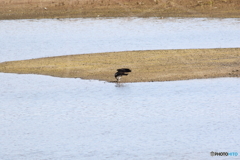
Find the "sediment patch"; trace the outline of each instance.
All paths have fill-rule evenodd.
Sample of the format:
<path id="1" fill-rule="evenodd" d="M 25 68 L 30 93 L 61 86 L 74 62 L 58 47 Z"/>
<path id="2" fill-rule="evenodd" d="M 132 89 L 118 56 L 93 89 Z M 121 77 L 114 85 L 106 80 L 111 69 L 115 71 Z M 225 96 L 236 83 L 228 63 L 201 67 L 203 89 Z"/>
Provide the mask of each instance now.
<path id="1" fill-rule="evenodd" d="M 27 60 L 6 62 L 0 63 L 0 72 L 8 73 L 31 74 L 39 74 L 60 77 L 90 79 L 101 80 L 111 82 L 115 82 L 114 74 L 118 68 L 129 68 L 133 71 L 127 76 L 122 78 L 121 82 L 140 82 L 165 81 L 195 79 L 205 78 L 228 77 L 240 77 L 240 48 L 232 48 L 228 49 L 191 49 L 169 50 L 136 51 L 114 52 L 104 53 L 86 54 L 51 57 Z"/>
<path id="2" fill-rule="evenodd" d="M 92 17 L 229 17 L 240 17 L 240 1 L 238 0 L 171 0 L 69 0 L 46 0 L 42 1 L 36 0 L 19 0 L 15 1 L 9 0 L 0 0 L 0 19 L 24 19 L 47 18 L 69 18 Z"/>

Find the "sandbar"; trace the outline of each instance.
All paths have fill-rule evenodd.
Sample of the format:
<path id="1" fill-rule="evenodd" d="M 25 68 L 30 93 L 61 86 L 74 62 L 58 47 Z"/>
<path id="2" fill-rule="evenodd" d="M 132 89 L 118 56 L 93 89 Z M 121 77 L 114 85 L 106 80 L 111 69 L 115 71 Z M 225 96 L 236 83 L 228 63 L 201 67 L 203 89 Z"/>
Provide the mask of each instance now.
<path id="1" fill-rule="evenodd" d="M 15 61 L 12 61 L 0 63 L 0 72 L 8 73 L 29 74 L 35 74 L 48 75 L 58 77 L 90 79 L 112 82 L 116 81 L 114 74 L 118 68 L 129 68 L 133 71 L 128 76 L 124 76 L 121 80 L 122 83 L 129 82 L 144 82 L 167 81 L 196 79 L 225 77 L 240 77 L 240 48 L 223 48 L 221 49 L 187 49 L 165 50 L 134 51 L 112 52 L 103 53 L 85 54 L 51 57 L 47 57 L 35 59 Z"/>

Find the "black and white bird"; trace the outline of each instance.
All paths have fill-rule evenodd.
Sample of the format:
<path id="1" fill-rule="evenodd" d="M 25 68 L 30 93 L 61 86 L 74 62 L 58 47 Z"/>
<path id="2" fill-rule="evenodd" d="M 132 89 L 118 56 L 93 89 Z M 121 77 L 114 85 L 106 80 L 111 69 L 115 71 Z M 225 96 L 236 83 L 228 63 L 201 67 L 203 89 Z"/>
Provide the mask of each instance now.
<path id="1" fill-rule="evenodd" d="M 117 69 L 117 72 L 115 73 L 115 77 L 118 83 L 119 82 L 120 82 L 121 77 L 125 75 L 126 77 L 130 71 L 131 73 L 131 70 L 127 68 L 120 68 L 122 69 Z"/>

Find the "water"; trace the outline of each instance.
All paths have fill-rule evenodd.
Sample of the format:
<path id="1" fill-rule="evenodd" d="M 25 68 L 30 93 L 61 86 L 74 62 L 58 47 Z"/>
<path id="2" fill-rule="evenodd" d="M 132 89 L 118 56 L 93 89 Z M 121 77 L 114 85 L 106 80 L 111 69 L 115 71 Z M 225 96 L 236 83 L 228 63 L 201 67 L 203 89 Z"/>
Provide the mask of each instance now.
<path id="1" fill-rule="evenodd" d="M 239 125 L 240 117 L 240 78 L 225 78 L 164 82 L 127 83 L 119 85 L 102 81 L 61 78 L 38 75 L 27 75 L 0 73 L 0 160 L 77 160 L 82 159 L 86 160 L 111 159 L 121 160 L 126 159 L 136 160 L 165 159 L 220 159 L 225 157 L 211 157 L 209 152 L 240 152 L 240 129 Z M 51 56 L 124 50 L 189 48 L 239 47 L 239 19 L 158 19 L 154 18 L 144 19 L 96 19 L 42 20 L 26 20 L 0 21 L 0 43 L 1 61 Z M 228 159 L 240 158 L 236 157 L 226 157 Z"/>
<path id="2" fill-rule="evenodd" d="M 227 78 L 165 82 L 143 83 L 130 83 L 119 85 L 97 81 L 92 81 L 36 75 L 1 74 L 0 77 L 1 81 L 0 92 L 1 109 L 0 118 L 1 127 L 0 134 L 0 150 L 1 160 L 23 160 L 60 159 L 64 160 L 81 159 L 192 159 L 210 159 L 210 151 L 234 152 L 240 149 L 239 125 L 240 103 L 240 80 L 236 78 Z"/>
<path id="3" fill-rule="evenodd" d="M 117 19 L 64 19 L 60 20 L 54 19 L 32 20 L 5 20 L 0 22 L 0 42 L 1 46 L 0 51 L 0 62 L 11 60 L 17 60 L 44 57 L 63 55 L 117 51 L 136 50 L 170 49 L 204 48 L 228 48 L 239 47 L 240 37 L 240 19 L 220 19 L 198 18 L 168 18 L 164 19 L 152 18 L 119 18 Z"/>

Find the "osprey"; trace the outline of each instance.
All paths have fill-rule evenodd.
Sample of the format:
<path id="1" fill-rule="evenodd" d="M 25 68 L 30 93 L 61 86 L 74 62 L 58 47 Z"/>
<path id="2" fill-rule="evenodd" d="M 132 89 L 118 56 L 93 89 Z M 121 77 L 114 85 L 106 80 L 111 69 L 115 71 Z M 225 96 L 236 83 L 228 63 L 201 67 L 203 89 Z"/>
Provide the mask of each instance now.
<path id="1" fill-rule="evenodd" d="M 120 68 L 122 69 L 117 69 L 117 72 L 115 73 L 115 77 L 118 83 L 119 82 L 120 82 L 121 77 L 124 75 L 128 75 L 129 72 L 131 72 L 131 70 L 127 68 Z"/>

